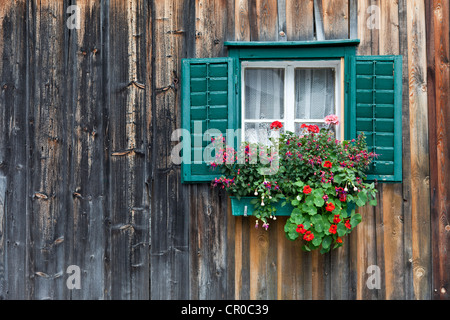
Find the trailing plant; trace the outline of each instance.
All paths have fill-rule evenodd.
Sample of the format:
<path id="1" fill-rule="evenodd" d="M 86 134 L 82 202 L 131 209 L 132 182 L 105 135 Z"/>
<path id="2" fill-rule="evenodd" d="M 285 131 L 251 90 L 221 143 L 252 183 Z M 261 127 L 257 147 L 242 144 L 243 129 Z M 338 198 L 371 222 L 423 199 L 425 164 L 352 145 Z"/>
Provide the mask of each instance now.
<path id="1" fill-rule="evenodd" d="M 245 196 L 255 196 L 254 203 L 257 228 L 260 223 L 267 230 L 271 221 L 276 219 L 276 204 L 283 206 L 288 202 L 293 206 L 293 210 L 284 227 L 287 237 L 291 240 L 299 239 L 304 242 L 303 249 L 307 251 L 319 249 L 322 254 L 342 245 L 344 236 L 350 233 L 361 221 L 361 215 L 354 209 L 368 204 L 376 206 L 376 191 L 374 183 L 367 183 L 365 172 L 376 154 L 368 152 L 364 134 L 360 134 L 356 140 L 348 141 L 340 141 L 335 138 L 334 126 L 338 124 L 337 116 L 331 115 L 325 118 L 326 127 L 320 128 L 316 125 L 302 124 L 300 135 L 292 132 L 279 133 L 282 125 L 279 121 L 272 123 L 272 136 L 270 146 L 245 142 L 236 150 L 229 146 L 225 146 L 226 140 L 222 137 L 214 139 L 215 151 L 215 159 L 211 165 L 220 169 L 223 175 L 213 181 L 213 186 L 220 187 L 238 198 Z"/>

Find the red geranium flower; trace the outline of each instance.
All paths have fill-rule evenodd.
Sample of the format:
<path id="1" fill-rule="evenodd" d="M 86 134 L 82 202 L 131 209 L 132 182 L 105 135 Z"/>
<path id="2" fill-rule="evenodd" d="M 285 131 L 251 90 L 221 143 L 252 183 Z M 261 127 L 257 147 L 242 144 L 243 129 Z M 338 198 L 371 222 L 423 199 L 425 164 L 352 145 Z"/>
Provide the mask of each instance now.
<path id="1" fill-rule="evenodd" d="M 309 125 L 308 127 L 308 131 L 315 133 L 319 133 L 320 130 L 318 126 L 316 125 Z"/>
<path id="2" fill-rule="evenodd" d="M 304 224 L 299 224 L 297 227 L 296 232 L 303 234 L 307 231 L 306 230 L 303 225 Z"/>
<path id="3" fill-rule="evenodd" d="M 329 202 L 326 207 L 326 210 L 331 212 L 332 211 L 336 208 L 335 207 L 333 203 Z"/>
<path id="4" fill-rule="evenodd" d="M 349 220 L 348 219 L 345 223 L 345 226 L 349 229 L 351 229 L 351 225 Z"/>
<path id="5" fill-rule="evenodd" d="M 342 243 L 342 241 L 343 243 L 342 238 L 338 237 L 336 240 L 337 243 Z"/>
<path id="6" fill-rule="evenodd" d="M 305 185 L 307 186 L 304 186 L 303 191 L 303 193 L 307 194 L 311 193 L 312 190 L 310 186 L 309 185 Z"/>
<path id="7" fill-rule="evenodd" d="M 337 215 L 334 215 L 333 223 L 337 224 L 338 223 L 341 221 L 339 214 L 335 214 Z"/>
<path id="8" fill-rule="evenodd" d="M 334 234 L 336 234 L 337 230 L 337 226 L 335 225 L 331 225 L 329 229 L 329 233 Z"/>
<path id="9" fill-rule="evenodd" d="M 279 129 L 283 127 L 282 123 L 278 121 L 274 121 L 270 126 L 270 129 Z"/>
<path id="10" fill-rule="evenodd" d="M 327 168 L 331 168 L 332 166 L 332 162 L 327 160 L 327 161 L 324 162 L 323 166 Z"/>
<path id="11" fill-rule="evenodd" d="M 308 241 L 312 241 L 314 238 L 314 234 L 310 231 L 306 231 L 306 232 L 303 237 L 304 240 Z"/>

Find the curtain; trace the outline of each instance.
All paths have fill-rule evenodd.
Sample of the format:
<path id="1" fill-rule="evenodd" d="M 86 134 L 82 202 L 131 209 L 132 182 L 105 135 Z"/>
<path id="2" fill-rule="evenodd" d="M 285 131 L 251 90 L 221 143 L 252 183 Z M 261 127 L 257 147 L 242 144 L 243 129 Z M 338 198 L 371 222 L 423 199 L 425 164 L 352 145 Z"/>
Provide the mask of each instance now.
<path id="1" fill-rule="evenodd" d="M 322 119 L 327 115 L 335 113 L 335 90 L 334 69 L 328 68 L 302 69 L 295 69 L 295 119 Z"/>
<path id="2" fill-rule="evenodd" d="M 247 68 L 245 71 L 245 104 L 244 119 L 245 140 L 254 143 L 259 142 L 267 144 L 270 124 L 274 120 L 284 122 L 284 74 L 285 70 L 281 68 Z M 262 120 L 258 123 L 250 122 L 245 122 L 245 120 Z"/>

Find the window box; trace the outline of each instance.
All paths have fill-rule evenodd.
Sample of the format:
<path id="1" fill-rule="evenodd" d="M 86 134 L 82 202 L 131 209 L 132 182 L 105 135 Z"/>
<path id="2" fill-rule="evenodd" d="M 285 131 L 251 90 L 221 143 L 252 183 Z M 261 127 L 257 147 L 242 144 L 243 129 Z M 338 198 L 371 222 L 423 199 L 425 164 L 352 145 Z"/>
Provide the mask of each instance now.
<path id="1" fill-rule="evenodd" d="M 253 199 L 259 200 L 259 197 L 242 197 L 239 199 L 234 196 L 230 196 L 231 201 L 232 213 L 233 216 L 253 216 L 254 204 L 251 203 Z M 290 216 L 292 212 L 293 208 L 291 204 L 286 202 L 286 204 L 282 207 L 282 200 L 275 205 L 276 211 L 276 216 Z"/>

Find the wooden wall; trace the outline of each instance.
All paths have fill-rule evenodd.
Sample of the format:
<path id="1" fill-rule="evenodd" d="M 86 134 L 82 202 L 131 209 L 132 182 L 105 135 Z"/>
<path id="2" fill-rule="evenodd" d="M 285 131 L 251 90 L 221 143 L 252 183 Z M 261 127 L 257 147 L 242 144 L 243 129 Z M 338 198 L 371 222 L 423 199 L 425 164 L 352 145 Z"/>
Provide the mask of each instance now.
<path id="1" fill-rule="evenodd" d="M 417 299 L 448 298 L 449 278 L 449 160 L 449 66 L 449 1 L 401 0 L 397 1 L 357 0 L 151 0 L 72 0 L 56 1 L 17 0 L 1 2 L 0 12 L 0 299 Z M 284 219 L 280 218 L 266 231 L 254 228 L 254 218 L 231 217 L 227 195 L 205 184 L 185 185 L 180 184 L 180 167 L 171 163 L 172 132 L 180 126 L 180 70 L 182 58 L 226 56 L 225 40 L 259 41 L 266 40 L 321 40 L 359 37 L 358 55 L 402 54 L 403 60 L 403 183 L 379 185 L 379 206 L 362 210 L 363 221 L 340 249 L 325 255 L 301 252 L 299 243 L 287 241 L 283 231 Z M 79 265 L 82 274 L 80 290 L 69 290 L 66 285 L 69 265 Z M 382 284 L 380 289 L 369 289 L 367 268 L 372 265 L 380 266 Z M 81 29 L 69 29 L 67 8 L 74 3 L 80 7 Z M 367 19 L 376 19 L 379 8 L 379 27 L 368 28 Z"/>

